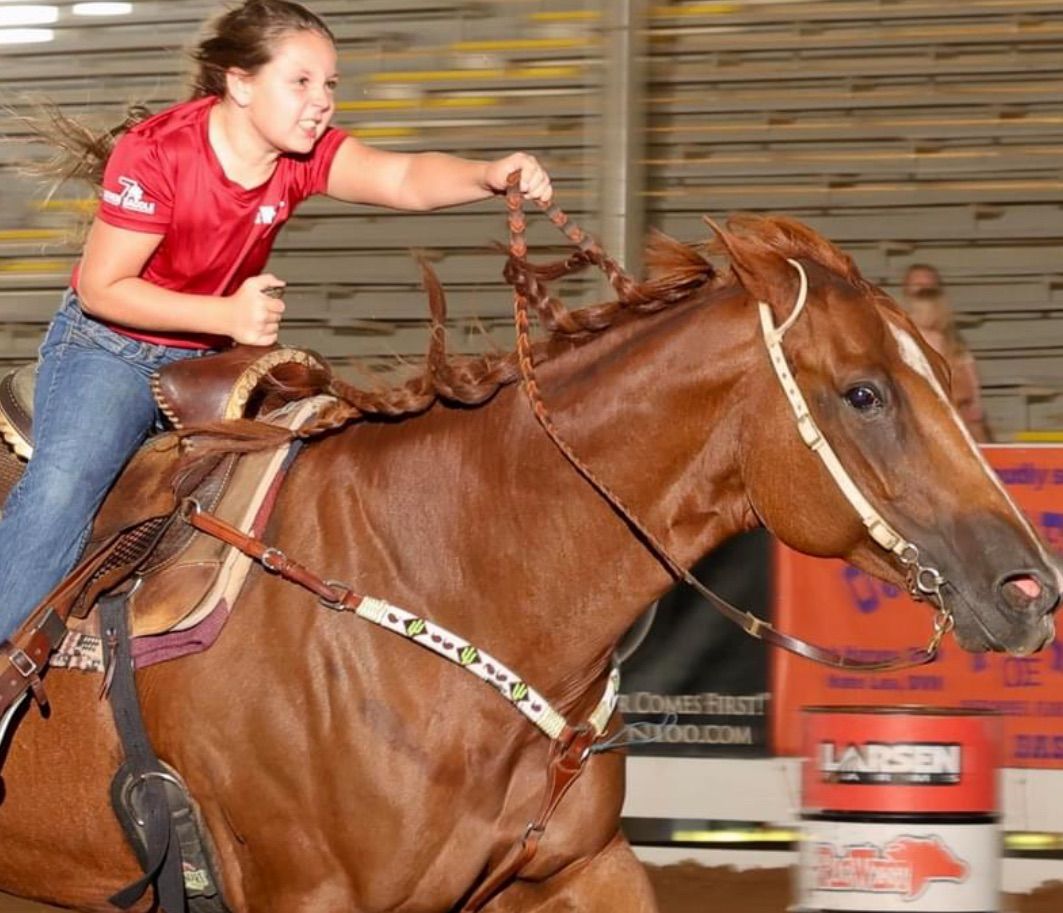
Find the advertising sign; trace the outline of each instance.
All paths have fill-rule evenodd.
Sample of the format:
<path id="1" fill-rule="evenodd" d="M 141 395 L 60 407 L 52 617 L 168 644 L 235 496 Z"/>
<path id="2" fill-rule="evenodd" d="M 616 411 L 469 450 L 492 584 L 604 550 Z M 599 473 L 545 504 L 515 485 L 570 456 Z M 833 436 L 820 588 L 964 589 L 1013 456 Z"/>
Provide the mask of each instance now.
<path id="1" fill-rule="evenodd" d="M 636 754 L 748 757 L 768 754 L 767 650 L 762 642 L 753 639 L 717 612 L 689 587 L 681 586 L 660 600 L 654 620 L 641 645 L 622 666 L 620 708 L 627 723 L 636 725 L 648 740 L 629 749 Z M 761 529 L 728 541 L 693 570 L 700 580 L 725 598 L 759 614 L 769 614 L 771 538 Z"/>
<path id="2" fill-rule="evenodd" d="M 997 826 L 923 822 L 911 823 L 814 820 L 803 822 L 804 837 L 799 846 L 800 869 L 798 877 L 799 911 L 859 911 L 865 913 L 884 911 L 936 911 L 981 913 L 998 909 L 1000 833 Z"/>
<path id="3" fill-rule="evenodd" d="M 777 754 L 801 754 L 801 707 L 812 705 L 916 705 L 992 710 L 1004 716 L 1004 766 L 1063 768 L 1063 643 L 1060 638 L 1035 655 L 966 654 L 950 636 L 945 639 L 937 662 L 893 673 L 871 673 L 832 669 L 778 650 L 772 650 L 773 712 L 773 748 Z M 913 601 L 896 587 L 887 585 L 842 562 L 810 558 L 779 546 L 776 555 L 776 628 L 851 657 L 867 660 L 892 660 L 927 645 L 932 627 L 933 609 Z M 986 446 L 987 458 L 1011 494 L 1057 554 L 1063 553 L 1063 447 L 1038 447 Z"/>
<path id="4" fill-rule="evenodd" d="M 799 848 L 798 911 L 924 912 L 975 913 L 998 909 L 1000 832 L 996 783 L 1000 750 L 1000 716 L 982 712 L 888 707 L 810 707 L 803 712 L 802 837 Z"/>

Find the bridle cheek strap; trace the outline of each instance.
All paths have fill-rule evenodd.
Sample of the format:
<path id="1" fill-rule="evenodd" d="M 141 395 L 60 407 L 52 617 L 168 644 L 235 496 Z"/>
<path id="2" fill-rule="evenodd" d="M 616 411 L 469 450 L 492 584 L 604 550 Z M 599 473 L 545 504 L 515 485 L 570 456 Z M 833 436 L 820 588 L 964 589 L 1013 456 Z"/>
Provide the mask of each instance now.
<path id="1" fill-rule="evenodd" d="M 782 325 L 775 327 L 770 306 L 764 302 L 758 302 L 762 332 L 772 365 L 783 392 L 792 409 L 801 439 L 819 458 L 843 495 L 855 511 L 874 542 L 896 556 L 906 573 L 908 590 L 914 599 L 931 601 L 937 609 L 933 636 L 924 655 L 932 656 L 945 633 L 952 629 L 954 622 L 951 609 L 947 607 L 941 592 L 946 580 L 938 569 L 921 563 L 919 548 L 898 533 L 869 501 L 858 487 L 817 425 L 788 365 L 782 346 L 783 338 L 804 310 L 807 301 L 808 283 L 807 275 L 802 265 L 794 259 L 786 259 L 800 275 L 800 287 L 794 309 Z"/>
<path id="2" fill-rule="evenodd" d="M 916 547 L 896 532 L 868 500 L 857 486 L 818 427 L 792 374 L 782 348 L 782 340 L 804 309 L 807 300 L 808 282 L 804 268 L 797 260 L 787 259 L 800 275 L 800 288 L 795 307 L 785 322 L 779 327 L 775 326 L 769 304 L 758 302 L 762 331 L 771 362 L 778 380 L 796 418 L 798 430 L 805 445 L 817 454 L 843 495 L 857 513 L 872 539 L 880 546 L 904 559 L 918 553 Z"/>

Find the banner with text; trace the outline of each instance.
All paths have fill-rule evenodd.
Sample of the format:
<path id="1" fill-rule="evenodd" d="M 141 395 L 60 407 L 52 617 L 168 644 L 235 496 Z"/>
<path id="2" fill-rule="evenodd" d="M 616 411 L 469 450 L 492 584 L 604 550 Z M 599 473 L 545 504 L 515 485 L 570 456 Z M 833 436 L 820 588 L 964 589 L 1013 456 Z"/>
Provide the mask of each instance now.
<path id="1" fill-rule="evenodd" d="M 969 654 L 959 648 L 951 636 L 946 638 L 937 661 L 925 666 L 892 673 L 864 673 L 832 669 L 775 649 L 772 653 L 773 711 L 773 747 L 776 754 L 800 754 L 801 707 L 812 705 L 863 705 L 908 704 L 997 710 L 1004 716 L 1005 744 L 1004 764 L 1014 767 L 1063 768 L 1063 640 L 1057 639 L 1038 654 L 1022 657 L 993 654 Z M 913 602 L 905 593 L 841 562 L 810 558 L 779 545 L 776 556 L 776 625 L 783 631 L 854 657 L 865 659 L 891 659 L 926 645 L 932 629 L 932 613 L 926 605 Z M 1063 553 L 1063 446 L 987 446 L 986 457 L 1011 494 L 1057 554 Z"/>
<path id="2" fill-rule="evenodd" d="M 636 724 L 644 741 L 629 748 L 635 754 L 753 757 L 768 754 L 767 650 L 762 642 L 753 639 L 705 603 L 691 588 L 680 586 L 660 600 L 653 623 L 639 647 L 622 666 L 620 709 L 628 724 Z M 693 569 L 696 577 L 723 597 L 761 615 L 769 609 L 772 542 L 766 531 L 756 530 L 727 542 Z"/>

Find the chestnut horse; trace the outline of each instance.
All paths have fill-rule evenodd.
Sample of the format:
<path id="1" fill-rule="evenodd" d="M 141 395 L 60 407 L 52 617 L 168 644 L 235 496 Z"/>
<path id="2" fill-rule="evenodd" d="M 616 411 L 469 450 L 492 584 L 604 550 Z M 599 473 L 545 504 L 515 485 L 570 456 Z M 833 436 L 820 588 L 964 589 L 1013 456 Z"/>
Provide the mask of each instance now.
<path id="1" fill-rule="evenodd" d="M 650 250 L 650 278 L 614 303 L 572 313 L 545 302 L 553 338 L 536 349 L 541 396 L 556 425 L 579 456 L 685 568 L 739 531 L 763 524 L 797 550 L 843 558 L 887 580 L 904 583 L 904 567 L 876 542 L 819 458 L 805 445 L 764 345 L 758 301 L 785 332 L 784 353 L 809 410 L 862 495 L 945 578 L 940 589 L 962 648 L 1029 653 L 1050 641 L 1061 576 L 1037 537 L 999 485 L 947 400 L 945 367 L 891 300 L 861 277 L 850 259 L 814 232 L 790 220 L 746 217 L 719 234 L 733 268 L 718 271 L 694 249 L 660 237 Z M 458 909 L 531 821 L 544 793 L 548 740 L 493 691 L 459 668 L 351 615 L 325 611 L 310 593 L 260 570 L 253 572 L 219 641 L 205 653 L 145 669 L 137 675 L 148 728 L 159 755 L 183 775 L 210 831 L 228 902 L 236 913 L 439 913 Z M 498 355 L 459 369 L 432 357 L 429 382 L 407 388 L 413 407 L 348 391 L 358 405 L 338 410 L 294 465 L 264 539 L 320 573 L 439 622 L 517 670 L 573 722 L 583 719 L 602 693 L 616 644 L 646 606 L 673 585 L 672 575 L 542 431 L 518 384 L 515 358 Z M 26 715 L 6 756 L 0 822 L 0 890 L 81 910 L 109 910 L 105 898 L 139 874 L 106 799 L 120 751 L 96 676 L 54 669 L 49 676 L 53 716 Z M 649 882 L 617 826 L 625 786 L 622 754 L 596 754 L 557 810 L 535 859 L 484 908 L 491 913 L 656 910 Z M 510 264 L 532 291 L 539 283 L 530 267 Z M 809 289 L 797 313 L 803 274 Z"/>

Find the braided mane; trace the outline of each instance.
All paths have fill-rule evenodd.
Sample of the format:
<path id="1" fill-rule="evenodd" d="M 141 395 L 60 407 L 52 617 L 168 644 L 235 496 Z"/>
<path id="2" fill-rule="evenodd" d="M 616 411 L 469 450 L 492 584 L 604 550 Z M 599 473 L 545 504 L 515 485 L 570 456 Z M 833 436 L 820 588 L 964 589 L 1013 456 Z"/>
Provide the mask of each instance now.
<path id="1" fill-rule="evenodd" d="M 702 252 L 722 253 L 720 240 L 690 246 L 655 230 L 645 253 L 646 277 L 642 282 L 613 282 L 619 290 L 617 299 L 571 311 L 549 294 L 545 283 L 602 263 L 594 251 L 580 250 L 563 260 L 538 265 L 509 256 L 504 269 L 505 279 L 533 305 L 548 336 L 534 345 L 534 363 L 540 363 L 593 338 L 612 327 L 680 303 L 699 290 L 724 290 L 739 284 L 734 270 L 718 271 Z M 446 304 L 444 291 L 433 269 L 424 260 L 420 264 L 431 317 L 430 342 L 422 373 L 404 383 L 387 389 L 363 389 L 335 377 L 329 390 L 339 400 L 309 425 L 295 433 L 299 438 L 313 439 L 360 420 L 396 420 L 422 413 L 439 401 L 473 408 L 490 400 L 499 389 L 521 378 L 516 352 L 492 353 L 476 356 L 452 356 L 446 351 Z M 871 289 L 851 258 L 807 226 L 795 220 L 777 216 L 737 215 L 727 221 L 729 244 L 754 254 L 771 252 L 783 257 L 813 260 L 865 291 Z M 195 455 L 261 450 L 291 440 L 293 432 L 256 421 L 239 420 L 192 428 L 179 434 L 195 444 Z"/>

